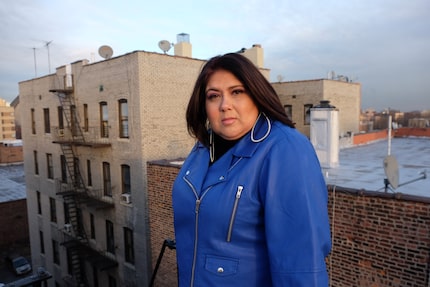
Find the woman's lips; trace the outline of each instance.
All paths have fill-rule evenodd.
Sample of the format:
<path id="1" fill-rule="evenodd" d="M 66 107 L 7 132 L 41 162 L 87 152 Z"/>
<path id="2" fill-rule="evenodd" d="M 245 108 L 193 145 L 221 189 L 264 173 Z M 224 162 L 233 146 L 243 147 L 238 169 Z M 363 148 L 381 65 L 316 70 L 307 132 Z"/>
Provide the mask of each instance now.
<path id="1" fill-rule="evenodd" d="M 229 125 L 233 124 L 236 119 L 231 117 L 232 118 L 226 118 L 222 119 L 222 123 L 225 125 Z"/>

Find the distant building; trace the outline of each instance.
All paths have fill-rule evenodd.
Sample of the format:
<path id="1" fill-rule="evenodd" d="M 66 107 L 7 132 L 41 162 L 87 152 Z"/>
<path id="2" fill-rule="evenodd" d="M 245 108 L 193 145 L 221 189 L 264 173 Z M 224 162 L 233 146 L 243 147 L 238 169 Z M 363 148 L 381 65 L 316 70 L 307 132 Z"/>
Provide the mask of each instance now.
<path id="1" fill-rule="evenodd" d="M 15 128 L 16 139 L 22 139 L 21 132 L 21 116 L 19 102 L 19 96 L 18 96 L 11 102 L 10 106 L 14 108 L 14 112 Z"/>
<path id="2" fill-rule="evenodd" d="M 28 251 L 29 241 L 29 235 L 27 209 L 25 181 L 24 174 L 24 167 L 22 163 L 18 164 L 0 164 L 0 227 L 0 256 L 2 261 L 8 253 L 19 251 L 21 254 L 21 247 Z"/>
<path id="3" fill-rule="evenodd" d="M 310 112 L 311 108 L 317 105 L 322 101 L 328 101 L 339 110 L 339 132 L 341 136 L 353 133 L 358 133 L 360 129 L 361 84 L 338 80 L 320 79 L 310 80 L 287 82 L 272 83 L 275 90 L 279 95 L 281 101 L 284 106 L 287 113 L 296 125 L 296 128 L 308 137 L 310 136 Z"/>
<path id="4" fill-rule="evenodd" d="M 16 138 L 15 131 L 14 112 L 14 108 L 9 105 L 5 100 L 1 99 L 0 100 L 0 140 L 11 140 Z"/>
<path id="5" fill-rule="evenodd" d="M 18 163 L 23 162 L 23 150 L 22 141 L 20 140 L 0 140 L 0 165 L 5 164 Z"/>

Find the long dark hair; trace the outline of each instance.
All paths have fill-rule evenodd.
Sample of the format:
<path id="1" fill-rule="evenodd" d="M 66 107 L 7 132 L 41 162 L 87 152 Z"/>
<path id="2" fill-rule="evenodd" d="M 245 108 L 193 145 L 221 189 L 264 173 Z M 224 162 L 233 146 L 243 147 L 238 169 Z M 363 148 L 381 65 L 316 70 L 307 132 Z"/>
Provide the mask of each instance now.
<path id="1" fill-rule="evenodd" d="M 188 132 L 202 143 L 207 146 L 209 145 L 208 133 L 206 125 L 207 117 L 205 106 L 206 97 L 205 92 L 207 83 L 211 75 L 218 70 L 225 70 L 232 73 L 242 84 L 258 108 L 260 112 L 264 112 L 270 119 L 279 121 L 291 127 L 295 127 L 293 123 L 286 114 L 277 94 L 269 82 L 252 62 L 240 54 L 234 53 L 229 53 L 224 55 L 211 58 L 203 67 L 197 79 L 190 99 L 188 105 L 186 113 L 186 117 Z"/>

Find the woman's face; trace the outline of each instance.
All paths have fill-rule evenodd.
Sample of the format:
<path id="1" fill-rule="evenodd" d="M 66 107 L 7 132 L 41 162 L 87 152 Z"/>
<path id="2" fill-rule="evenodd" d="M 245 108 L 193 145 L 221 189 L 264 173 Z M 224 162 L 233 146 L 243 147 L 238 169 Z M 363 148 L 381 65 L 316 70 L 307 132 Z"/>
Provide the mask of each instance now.
<path id="1" fill-rule="evenodd" d="M 206 89 L 206 99 L 205 103 L 206 111 L 212 130 L 221 137 L 227 140 L 234 140 L 238 139 L 247 133 L 253 126 L 259 114 L 259 110 L 245 89 L 242 83 L 231 73 L 225 70 L 217 70 L 209 78 Z"/>

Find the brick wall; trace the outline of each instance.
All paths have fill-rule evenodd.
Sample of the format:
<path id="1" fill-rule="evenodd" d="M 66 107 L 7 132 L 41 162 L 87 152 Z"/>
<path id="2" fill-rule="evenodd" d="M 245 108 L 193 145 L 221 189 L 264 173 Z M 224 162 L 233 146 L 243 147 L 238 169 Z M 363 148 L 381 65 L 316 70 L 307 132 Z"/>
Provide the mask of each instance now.
<path id="1" fill-rule="evenodd" d="M 151 235 L 150 233 L 152 260 L 152 270 L 154 270 L 158 258 L 165 239 L 174 239 L 173 218 L 173 213 L 171 201 L 171 193 L 173 181 L 176 177 L 179 170 L 179 166 L 172 165 L 167 162 L 159 161 L 158 162 L 148 163 L 147 169 L 148 185 L 148 196 L 149 216 Z M 166 248 L 157 272 L 154 286 L 168 286 L 170 287 L 177 286 L 176 257 L 176 251 Z"/>
<path id="2" fill-rule="evenodd" d="M 353 145 L 357 145 L 364 144 L 374 141 L 385 139 L 386 139 L 388 135 L 388 131 L 386 130 L 381 130 L 379 131 L 375 131 L 367 133 L 362 133 L 354 134 L 353 139 Z"/>
<path id="3" fill-rule="evenodd" d="M 404 127 L 402 128 L 401 128 L 394 130 L 394 136 L 397 137 L 407 137 L 411 136 L 422 137 L 430 137 L 430 128 L 412 128 Z"/>
<path id="4" fill-rule="evenodd" d="M 5 163 L 9 163 L 22 162 L 23 160 L 23 147 L 21 146 L 12 146 L 8 147 L 2 146 L 0 144 L 0 164 Z"/>
<path id="5" fill-rule="evenodd" d="M 17 200 L 5 202 L 0 203 L 0 251 L 11 251 L 16 246 L 29 242 L 29 236 L 28 223 L 27 210 L 26 199 L 20 199 L 22 200 Z"/>
<path id="6" fill-rule="evenodd" d="M 363 286 L 381 287 L 428 286 L 429 269 L 430 231 L 430 198 L 359 190 L 351 190 L 337 187 L 329 186 L 329 203 L 328 207 L 330 216 L 333 240 L 333 250 L 327 261 L 332 286 L 340 287 Z M 148 164 L 148 193 L 151 234 L 152 264 L 155 265 L 164 239 L 174 237 L 172 221 L 171 192 L 172 184 L 179 170 L 177 166 L 170 165 L 166 162 L 153 162 Z M 156 277 L 156 286 L 176 286 L 176 267 L 175 252 L 167 248 Z"/>
<path id="7" fill-rule="evenodd" d="M 330 194 L 329 210 L 333 235 L 333 248 L 329 263 L 332 285 L 337 287 L 364 286 L 380 287 L 385 286 L 428 286 L 429 267 L 430 231 L 430 198 L 426 198 L 388 193 L 369 192 L 345 189 L 341 190 L 329 186 Z"/>

